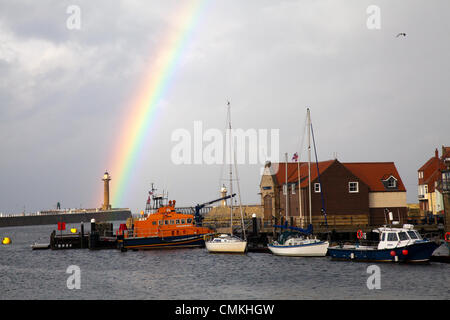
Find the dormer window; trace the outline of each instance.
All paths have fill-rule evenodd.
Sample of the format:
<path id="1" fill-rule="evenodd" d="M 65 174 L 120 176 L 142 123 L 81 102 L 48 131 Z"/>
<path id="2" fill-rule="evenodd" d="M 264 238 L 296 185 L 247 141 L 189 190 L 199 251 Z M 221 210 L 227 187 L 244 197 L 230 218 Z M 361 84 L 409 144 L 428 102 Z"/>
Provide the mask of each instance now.
<path id="1" fill-rule="evenodd" d="M 397 189 L 398 185 L 397 183 L 397 179 L 393 176 L 391 175 L 386 179 L 382 180 L 383 183 L 386 189 Z"/>
<path id="2" fill-rule="evenodd" d="M 388 188 L 396 188 L 397 186 L 397 182 L 392 176 L 388 181 Z"/>

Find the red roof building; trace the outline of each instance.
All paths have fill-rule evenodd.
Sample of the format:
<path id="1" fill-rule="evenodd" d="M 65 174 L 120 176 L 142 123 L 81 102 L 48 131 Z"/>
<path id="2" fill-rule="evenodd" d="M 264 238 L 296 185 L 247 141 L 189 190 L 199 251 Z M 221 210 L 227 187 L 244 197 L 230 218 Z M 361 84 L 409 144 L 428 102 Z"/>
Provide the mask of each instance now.
<path id="1" fill-rule="evenodd" d="M 350 224 L 373 225 L 380 225 L 385 223 L 385 212 L 393 212 L 395 218 L 406 222 L 406 190 L 401 178 L 393 162 L 342 163 L 337 160 L 330 160 L 311 164 L 311 216 L 314 224 L 324 224 L 323 207 L 327 215 L 327 224 L 332 225 L 346 225 Z M 309 221 L 309 215 L 308 163 L 303 163 L 292 162 L 287 164 L 287 176 L 285 163 L 267 163 L 260 183 L 262 202 L 266 219 L 275 218 L 279 221 L 283 221 L 286 216 L 290 219 L 292 224 L 305 226 Z"/>
<path id="2" fill-rule="evenodd" d="M 437 148 L 436 147 L 434 156 L 418 169 L 418 198 L 421 211 L 435 214 L 439 214 L 443 212 L 442 190 L 439 189 L 442 177 L 442 171 L 446 169 L 445 160 L 446 159 L 450 158 L 450 147 L 442 146 L 442 155 L 440 156 Z"/>

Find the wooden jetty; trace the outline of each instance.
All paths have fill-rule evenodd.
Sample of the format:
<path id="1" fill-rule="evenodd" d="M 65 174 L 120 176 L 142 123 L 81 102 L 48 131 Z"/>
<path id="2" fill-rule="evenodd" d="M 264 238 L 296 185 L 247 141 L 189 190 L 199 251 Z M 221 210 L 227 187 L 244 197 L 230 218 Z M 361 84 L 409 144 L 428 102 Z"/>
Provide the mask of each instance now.
<path id="1" fill-rule="evenodd" d="M 76 234 L 59 233 L 54 230 L 50 236 L 50 242 L 48 246 L 35 244 L 32 248 L 35 250 L 40 249 L 50 249 L 54 250 L 71 249 L 82 249 L 87 248 L 91 250 L 106 249 L 117 249 L 117 238 L 113 233 L 113 223 L 105 222 L 96 223 L 94 219 L 91 222 L 91 231 L 85 235 L 84 230 L 84 226 L 82 222 L 81 227 L 81 231 Z"/>

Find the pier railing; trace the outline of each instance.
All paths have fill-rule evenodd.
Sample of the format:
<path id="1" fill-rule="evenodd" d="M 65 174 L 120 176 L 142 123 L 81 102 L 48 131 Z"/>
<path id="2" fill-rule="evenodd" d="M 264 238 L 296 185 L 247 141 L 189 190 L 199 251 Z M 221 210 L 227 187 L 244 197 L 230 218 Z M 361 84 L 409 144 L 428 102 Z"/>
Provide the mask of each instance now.
<path id="1" fill-rule="evenodd" d="M 52 210 L 40 211 L 32 213 L 0 213 L 0 218 L 18 217 L 41 216 L 60 215 L 65 214 L 69 215 L 69 214 L 92 213 L 98 213 L 106 211 L 99 208 L 91 208 L 89 209 L 68 209 Z M 106 210 L 107 211 L 115 212 L 116 211 L 129 211 L 129 208 L 115 208 Z"/>

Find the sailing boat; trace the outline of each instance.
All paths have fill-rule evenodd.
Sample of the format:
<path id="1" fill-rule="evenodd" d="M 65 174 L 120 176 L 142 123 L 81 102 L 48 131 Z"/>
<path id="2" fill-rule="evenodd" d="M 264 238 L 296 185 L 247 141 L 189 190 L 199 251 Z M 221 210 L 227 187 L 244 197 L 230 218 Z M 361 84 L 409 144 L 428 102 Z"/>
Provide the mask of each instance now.
<path id="1" fill-rule="evenodd" d="M 311 130 L 312 128 L 309 107 L 307 111 L 308 139 L 308 176 L 309 210 L 309 225 L 307 229 L 304 229 L 292 226 L 288 226 L 288 200 L 287 202 L 288 190 L 286 192 L 286 196 L 285 225 L 274 226 L 285 230 L 277 240 L 268 245 L 269 250 L 275 255 L 288 256 L 318 257 L 326 255 L 329 245 L 328 241 L 322 241 L 313 236 L 311 197 Z M 301 199 L 301 195 L 300 178 L 299 181 L 299 203 Z M 286 189 L 287 189 L 287 153 L 286 155 Z M 317 161 L 317 153 L 316 155 L 316 163 Z M 301 168 L 298 165 L 298 170 Z M 319 171 L 318 176 L 320 180 Z"/>
<path id="2" fill-rule="evenodd" d="M 233 234 L 233 202 L 231 198 L 230 203 L 230 234 L 221 234 L 217 237 L 215 237 L 210 240 L 205 241 L 205 245 L 208 251 L 212 253 L 245 253 L 247 249 L 247 239 L 242 239 Z M 229 143 L 230 160 L 229 173 L 230 192 L 233 194 L 233 171 L 232 165 L 234 161 L 235 166 L 236 178 L 237 176 L 237 168 L 235 158 L 231 156 L 236 154 L 233 152 L 232 143 L 231 118 L 230 104 L 228 101 L 228 115 Z M 243 218 L 242 207 L 239 184 L 238 179 L 237 180 L 238 192 L 240 212 L 241 214 L 241 224 L 243 232 L 245 238 L 245 232 Z"/>

